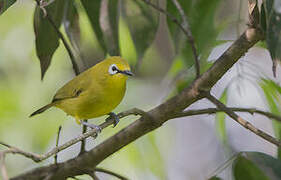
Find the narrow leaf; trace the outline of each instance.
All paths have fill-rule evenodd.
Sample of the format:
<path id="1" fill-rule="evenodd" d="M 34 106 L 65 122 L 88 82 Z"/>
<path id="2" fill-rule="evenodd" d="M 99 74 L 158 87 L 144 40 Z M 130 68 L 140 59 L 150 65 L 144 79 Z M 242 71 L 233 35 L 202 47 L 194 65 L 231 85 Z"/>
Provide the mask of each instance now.
<path id="1" fill-rule="evenodd" d="M 35 8 L 34 17 L 34 28 L 35 34 L 36 52 L 38 57 L 40 61 L 41 69 L 41 78 L 42 80 L 51 62 L 52 57 L 59 45 L 59 38 L 54 28 L 50 23 L 44 16 L 42 10 L 38 7 Z M 52 18 L 57 28 L 59 28 L 61 24 L 63 16 L 63 10 L 65 2 L 65 0 L 58 0 L 60 1 L 55 1 L 46 7 L 45 7 L 49 16 Z"/>
<path id="2" fill-rule="evenodd" d="M 103 1 L 99 0 L 81 0 L 81 2 L 83 6 L 90 21 L 92 27 L 96 36 L 97 40 L 98 40 L 100 45 L 104 52 L 105 55 L 107 51 L 106 45 L 104 40 L 102 31 L 100 22 L 100 18 L 101 2 Z"/>
<path id="3" fill-rule="evenodd" d="M 270 178 L 272 180 L 280 180 L 281 178 L 281 161 L 269 155 L 259 152 L 245 152 L 247 159 L 251 160 L 257 167 L 262 170 L 264 174 Z"/>
<path id="4" fill-rule="evenodd" d="M 186 38 L 184 34 L 177 24 L 171 19 L 167 17 L 167 22 L 172 39 L 175 47 L 176 54 L 178 54 L 180 49 L 182 46 L 183 42 L 187 41 L 186 40 Z M 167 3 L 167 11 L 173 15 L 180 23 L 181 21 L 182 23 L 180 14 L 173 2 L 170 0 L 168 0 Z M 186 15 L 189 17 L 191 10 L 192 6 L 192 0 L 187 1 L 185 0 L 178 0 L 178 1 L 181 5 Z M 189 19 L 191 18 L 187 18 Z"/>
<path id="5" fill-rule="evenodd" d="M 239 155 L 235 161 L 233 165 L 233 174 L 235 179 L 238 180 L 269 180 L 269 179 L 254 163 L 243 156 L 241 155 Z"/>
<path id="6" fill-rule="evenodd" d="M 17 1 L 15 0 L 0 0 L 0 16 L 2 14 L 11 6 Z"/>
<path id="7" fill-rule="evenodd" d="M 113 0 L 104 0 L 103 3 L 102 7 L 103 7 L 105 11 L 103 11 L 104 13 L 103 17 L 104 19 L 104 24 L 102 27 L 103 32 L 106 43 L 108 49 L 108 53 L 112 56 L 120 55 L 119 40 L 119 31 L 118 27 L 119 17 L 119 11 L 118 13 L 119 6 L 118 8 L 119 1 L 117 0 L 111 1 Z"/>
<path id="8" fill-rule="evenodd" d="M 136 49 L 138 58 L 138 63 L 143 58 L 144 54 L 154 40 L 156 32 L 158 27 L 159 19 L 159 11 L 156 10 L 142 1 L 122 0 L 121 3 L 122 9 L 121 11 L 123 16 L 129 27 Z M 159 6 L 159 0 L 152 0 L 151 3 L 155 4 L 155 5 Z"/>
<path id="9" fill-rule="evenodd" d="M 92 27 L 98 40 L 100 45 L 104 51 L 104 54 L 109 53 L 111 56 L 116 55 L 120 55 L 118 36 L 118 22 L 119 18 L 118 13 L 118 0 L 112 0 L 114 1 L 106 0 L 81 0 L 83 6 L 89 18 Z"/>
<path id="10" fill-rule="evenodd" d="M 266 12 L 265 7 L 263 2 L 261 5 L 261 9 L 260 22 L 263 32 L 266 33 L 266 28 L 267 30 L 266 23 Z"/>
<path id="11" fill-rule="evenodd" d="M 207 180 L 222 180 L 222 178 L 215 176 L 212 177 Z"/>
<path id="12" fill-rule="evenodd" d="M 281 100 L 280 96 L 281 92 L 281 87 L 273 81 L 272 80 L 262 79 L 262 81 L 260 84 L 266 98 L 267 102 L 269 106 L 270 111 L 275 114 L 281 114 L 280 110 L 279 110 L 281 106 Z M 276 121 L 273 121 L 274 132 L 276 137 L 279 139 L 281 139 L 281 123 Z M 281 148 L 278 148 L 278 158 L 281 159 Z"/>
<path id="13" fill-rule="evenodd" d="M 271 57 L 273 61 L 273 73 L 275 77 L 276 75 L 276 68 L 277 64 L 281 61 L 281 53 L 280 49 L 281 45 L 281 14 L 280 9 L 277 2 L 280 4 L 280 0 L 272 1 L 274 0 L 267 0 L 263 2 L 264 11 L 265 15 L 266 27 L 265 31 L 266 35 L 266 41 L 267 47 L 270 53 Z M 262 25 L 264 26 L 264 22 Z"/>
<path id="14" fill-rule="evenodd" d="M 215 44 L 215 41 L 220 30 L 215 26 L 215 15 L 220 4 L 221 0 L 211 0 L 207 1 L 203 0 L 196 0 L 190 1 L 182 0 L 178 0 L 184 11 L 188 21 L 189 21 L 189 26 L 195 41 L 195 45 L 197 49 L 197 53 L 199 54 L 200 58 L 200 63 L 205 62 L 211 50 Z M 194 63 L 194 59 L 190 44 L 187 41 L 187 39 L 178 26 L 178 25 L 169 18 L 167 18 L 168 25 L 174 44 L 176 55 L 181 54 L 184 58 L 186 63 L 190 68 Z M 176 17 L 178 21 L 182 23 L 182 19 L 178 11 L 172 1 L 167 1 L 167 10 Z"/>
<path id="15" fill-rule="evenodd" d="M 64 18 L 63 22 L 65 31 L 72 45 L 78 54 L 80 51 L 80 42 L 81 38 L 80 35 L 79 16 L 77 8 L 76 8 L 74 0 L 67 0 L 65 4 L 64 14 Z"/>

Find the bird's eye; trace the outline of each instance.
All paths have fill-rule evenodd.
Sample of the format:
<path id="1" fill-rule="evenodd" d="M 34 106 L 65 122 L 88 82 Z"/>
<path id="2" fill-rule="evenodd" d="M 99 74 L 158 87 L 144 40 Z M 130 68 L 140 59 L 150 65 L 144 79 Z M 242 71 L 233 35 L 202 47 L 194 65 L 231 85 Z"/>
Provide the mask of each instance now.
<path id="1" fill-rule="evenodd" d="M 112 66 L 111 64 L 108 70 L 108 71 L 110 75 L 114 75 L 114 74 L 118 73 L 118 69 L 116 65 L 114 64 L 112 64 Z"/>

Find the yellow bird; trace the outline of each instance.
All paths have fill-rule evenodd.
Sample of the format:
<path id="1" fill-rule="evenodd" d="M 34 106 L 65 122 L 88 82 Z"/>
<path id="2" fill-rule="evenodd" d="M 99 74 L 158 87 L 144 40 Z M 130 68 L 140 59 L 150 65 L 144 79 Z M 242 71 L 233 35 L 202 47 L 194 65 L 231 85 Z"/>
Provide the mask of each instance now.
<path id="1" fill-rule="evenodd" d="M 129 64 L 123 59 L 117 56 L 113 56 L 115 57 L 110 57 L 104 60 L 80 74 L 71 80 L 58 90 L 53 98 L 52 102 L 48 104 L 31 114 L 30 117 L 41 113 L 50 108 L 54 106 L 61 109 L 69 115 L 73 116 L 78 124 L 82 123 L 83 124 L 92 128 L 99 128 L 98 126 L 84 122 L 83 120 L 97 117 L 109 114 L 108 115 L 112 116 L 115 120 L 115 126 L 119 121 L 118 117 L 114 113 L 110 112 L 120 103 L 124 96 L 126 89 L 126 81 L 128 77 L 134 75 L 130 70 Z"/>

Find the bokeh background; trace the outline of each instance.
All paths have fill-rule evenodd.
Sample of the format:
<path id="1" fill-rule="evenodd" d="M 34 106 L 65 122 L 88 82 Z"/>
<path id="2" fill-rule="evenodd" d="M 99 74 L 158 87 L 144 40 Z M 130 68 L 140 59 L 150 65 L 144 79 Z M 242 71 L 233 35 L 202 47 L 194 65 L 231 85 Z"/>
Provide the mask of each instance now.
<path id="1" fill-rule="evenodd" d="M 33 15 L 35 4 L 33 0 L 19 0 L 0 17 L 0 140 L 24 150 L 41 154 L 46 152 L 54 147 L 58 128 L 62 124 L 60 144 L 77 136 L 81 133 L 81 129 L 74 120 L 59 109 L 53 108 L 33 118 L 28 117 L 30 113 L 49 102 L 58 88 L 75 76 L 67 53 L 61 43 L 55 54 L 51 65 L 42 82 L 40 75 L 40 65 L 35 50 L 35 40 L 33 28 Z M 241 151 L 260 151 L 276 157 L 277 150 L 274 146 L 246 130 L 229 118 L 225 118 L 226 140 L 219 135 L 215 115 L 204 115 L 171 120 L 155 131 L 146 135 L 127 146 L 102 162 L 99 166 L 119 173 L 131 179 L 175 179 L 179 180 L 188 179 L 200 180 L 210 177 L 215 170 L 235 153 Z M 180 57 L 173 58 L 174 53 L 163 16 L 160 17 L 160 25 L 156 38 L 145 54 L 139 76 L 129 79 L 126 96 L 115 112 L 120 112 L 127 109 L 135 107 L 147 110 L 159 104 L 177 91 L 174 75 L 177 67 L 182 66 Z M 226 91 L 227 106 L 255 107 L 264 110 L 268 110 L 268 106 L 259 84 L 259 77 L 272 78 L 271 61 L 268 51 L 257 45 L 249 51 L 216 85 L 212 91 L 218 98 Z M 207 59 L 211 63 L 245 30 L 247 19 L 247 3 L 243 1 L 234 1 L 229 0 L 221 2 L 215 17 L 219 42 Z M 80 17 L 81 33 L 85 56 L 87 61 L 79 64 L 82 69 L 86 69 L 97 62 L 102 56 L 85 14 L 81 13 Z M 6 162 L 9 175 L 13 176 L 38 166 L 45 165 L 53 162 L 53 157 L 39 164 L 18 155 L 7 155 Z M 136 63 L 136 51 L 126 23 L 121 18 L 119 22 L 121 55 L 132 64 Z M 88 139 L 87 149 L 92 148 L 127 125 L 134 121 L 137 117 L 128 117 L 121 120 L 116 128 L 109 127 L 100 134 L 96 140 Z M 241 113 L 242 116 L 266 132 L 274 135 L 272 121 L 262 116 Z M 58 158 L 59 162 L 77 156 L 81 144 L 77 144 L 59 153 Z M 189 109 L 213 107 L 207 100 L 202 100 L 192 105 Z M 219 175 L 226 179 L 232 179 L 231 166 Z M 105 117 L 89 120 L 97 124 L 103 121 Z M 96 174 L 102 179 L 115 179 L 100 173 Z M 279 72 L 275 81 L 280 82 L 281 75 Z M 86 176 L 81 176 L 80 179 L 91 179 Z M 190 70 L 191 74 L 195 72 Z"/>

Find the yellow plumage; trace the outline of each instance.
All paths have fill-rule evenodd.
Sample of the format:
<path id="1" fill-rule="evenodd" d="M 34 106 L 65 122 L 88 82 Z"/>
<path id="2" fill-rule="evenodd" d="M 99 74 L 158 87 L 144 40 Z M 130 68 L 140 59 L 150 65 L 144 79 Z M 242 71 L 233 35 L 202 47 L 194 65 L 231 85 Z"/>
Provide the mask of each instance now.
<path id="1" fill-rule="evenodd" d="M 57 91 L 51 103 L 34 112 L 31 116 L 44 112 L 47 109 L 53 106 L 57 107 L 61 109 L 69 115 L 74 116 L 78 123 L 80 120 L 89 119 L 101 116 L 108 114 L 120 103 L 124 96 L 126 89 L 126 82 L 128 75 L 132 75 L 130 68 L 128 64 L 125 60 L 120 57 L 115 56 L 106 59 L 85 71 L 70 81 Z"/>

